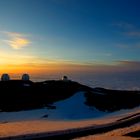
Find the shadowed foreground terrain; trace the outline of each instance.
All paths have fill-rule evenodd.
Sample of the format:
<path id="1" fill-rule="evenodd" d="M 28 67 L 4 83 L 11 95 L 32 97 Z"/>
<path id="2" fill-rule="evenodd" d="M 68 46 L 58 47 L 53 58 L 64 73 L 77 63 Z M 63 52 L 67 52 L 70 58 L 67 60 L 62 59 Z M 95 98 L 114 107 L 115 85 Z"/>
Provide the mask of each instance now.
<path id="1" fill-rule="evenodd" d="M 13 111 L 26 110 L 39 108 L 46 107 L 54 109 L 56 107 L 52 105 L 57 101 L 64 100 L 72 96 L 77 93 L 77 92 L 82 91 L 84 92 L 85 100 L 85 105 L 89 106 L 93 106 L 99 110 L 102 111 L 106 111 L 111 112 L 116 111 L 122 109 L 126 109 L 133 108 L 139 105 L 140 105 L 140 91 L 115 90 L 106 89 L 102 88 L 91 88 L 87 86 L 79 84 L 79 83 L 72 81 L 53 80 L 41 82 L 24 81 L 20 80 L 11 80 L 9 81 L 0 81 L 0 110 L 3 111 Z"/>
<path id="2" fill-rule="evenodd" d="M 90 124 L 85 123 L 81 127 L 82 120 L 78 120 L 79 125 L 76 126 L 74 121 L 74 126 L 70 126 L 71 122 L 67 121 L 64 123 L 69 123 L 64 127 L 59 119 L 58 122 L 63 126 L 57 126 L 58 128 L 56 131 L 56 124 L 53 124 L 55 128 L 53 128 L 47 132 L 48 125 L 50 120 L 47 118 L 53 118 L 53 116 L 64 119 L 67 115 L 71 118 L 77 115 L 82 116 L 86 116 L 85 113 L 89 112 L 91 119 L 99 113 L 99 116 L 104 115 L 107 113 L 110 114 L 116 111 L 123 109 L 132 109 L 140 105 L 140 91 L 114 90 L 101 88 L 99 87 L 92 88 L 73 81 L 53 80 L 41 82 L 37 82 L 17 80 L 12 80 L 8 81 L 0 81 L 0 99 L 1 121 L 0 126 L 1 128 L 0 133 L 2 137 L 0 139 L 4 139 L 4 134 L 6 133 L 5 139 L 9 138 L 12 139 L 17 139 L 19 138 L 24 140 L 27 139 L 67 139 L 78 138 L 84 136 L 106 133 L 138 124 L 140 121 L 140 113 L 138 108 L 138 111 L 119 118 L 112 121 L 105 120 L 105 124 Z M 14 111 L 20 111 L 25 115 L 26 111 L 24 110 L 38 109 L 44 109 L 43 114 L 37 119 L 41 120 L 40 124 L 40 128 L 36 128 L 36 131 L 32 130 L 32 128 L 28 128 L 28 131 L 26 130 L 28 125 L 27 121 L 23 122 L 12 122 L 8 121 L 4 121 L 10 114 L 7 113 L 17 113 Z M 123 134 L 124 136 L 128 136 L 139 137 L 139 128 L 137 130 Z M 17 132 L 18 128 L 14 130 L 12 129 L 17 127 L 20 126 L 21 132 Z M 20 134 L 14 136 L 14 132 L 16 134 L 18 133 Z M 25 128 L 25 130 L 23 126 L 27 124 Z M 65 111 L 69 109 L 72 111 Z M 77 114 L 75 112 L 77 108 Z M 31 126 L 35 124 L 33 123 Z"/>
<path id="3" fill-rule="evenodd" d="M 50 140 L 59 139 L 68 139 L 79 138 L 84 136 L 86 139 L 85 135 L 86 136 L 93 138 L 95 138 L 88 135 L 90 135 L 101 134 L 104 136 L 109 136 L 110 134 L 105 135 L 107 134 L 105 133 L 110 133 L 110 131 L 116 131 L 120 129 L 122 129 L 119 131 L 123 131 L 123 127 L 124 129 L 131 126 L 134 126 L 136 123 L 140 122 L 140 113 L 133 113 L 133 115 L 127 115 L 127 117 L 121 117 L 121 119 L 114 118 L 113 120 L 110 120 L 106 118 L 107 119 L 103 120 L 103 123 L 99 122 L 99 124 L 96 124 L 99 120 L 94 121 L 88 122 L 88 125 L 85 121 L 85 126 L 79 125 L 82 127 L 80 127 L 72 126 L 68 128 L 65 128 L 58 130 L 49 131 L 37 133 L 38 132 L 31 131 L 32 133 L 27 134 L 23 134 L 12 136 L 8 136 L 0 137 L 1 140 L 9 140 L 7 139 L 14 140 L 19 140 L 17 139 L 24 140 L 30 140 L 28 139 L 37 140 L 42 139 L 42 140 L 46 139 Z M 125 135 L 125 136 L 127 135 L 135 137 L 139 137 L 138 131 L 139 133 L 140 125 L 138 130 L 137 130 L 133 127 L 132 130 L 135 131 L 135 130 L 137 131 L 133 133 L 129 133 L 129 130 Z M 8 127 L 8 124 L 4 124 L 3 126 L 0 125 L 0 127 L 5 127 L 4 125 L 7 125 Z M 95 124 L 93 125 L 92 123 L 94 122 Z M 16 126 L 18 125 L 13 124 Z M 62 123 L 61 121 L 62 125 L 64 122 Z M 7 128 L 9 129 L 10 128 L 6 127 Z M 128 138 L 126 137 L 125 137 L 126 139 Z M 10 131 L 12 130 L 7 130 Z M 57 121 L 56 123 L 58 123 Z M 74 123 L 73 121 L 72 123 Z M 78 123 L 80 124 L 80 122 Z M 112 134 L 114 134 L 113 132 Z"/>

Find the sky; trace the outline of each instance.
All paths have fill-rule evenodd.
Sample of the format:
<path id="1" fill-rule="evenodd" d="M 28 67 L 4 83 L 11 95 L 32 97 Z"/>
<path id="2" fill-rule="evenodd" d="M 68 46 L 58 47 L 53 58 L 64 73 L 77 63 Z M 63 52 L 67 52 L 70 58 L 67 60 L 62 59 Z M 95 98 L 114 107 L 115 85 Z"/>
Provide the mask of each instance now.
<path id="1" fill-rule="evenodd" d="M 37 74 L 42 73 L 54 73 L 59 72 L 64 73 L 68 73 L 72 72 L 77 73 L 81 72 L 84 73 L 90 73 L 102 72 L 100 73 L 119 71 L 140 71 L 140 12 L 140 0 L 0 0 L 0 73 L 33 73 Z"/>

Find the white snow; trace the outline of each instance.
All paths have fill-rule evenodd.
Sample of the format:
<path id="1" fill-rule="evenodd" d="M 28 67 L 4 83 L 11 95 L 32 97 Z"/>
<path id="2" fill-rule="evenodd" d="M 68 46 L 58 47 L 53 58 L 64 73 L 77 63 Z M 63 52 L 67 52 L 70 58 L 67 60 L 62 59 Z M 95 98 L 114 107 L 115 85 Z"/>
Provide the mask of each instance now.
<path id="1" fill-rule="evenodd" d="M 23 84 L 23 86 L 28 87 L 32 85 L 29 84 Z"/>
<path id="2" fill-rule="evenodd" d="M 90 107 L 84 104 L 85 101 L 84 92 L 79 92 L 77 93 L 73 96 L 63 101 L 56 102 L 54 105 L 56 106 L 56 109 L 52 110 L 48 110 L 47 112 L 48 114 L 48 118 L 51 119 L 57 119 L 70 120 L 85 119 L 89 119 L 103 116 L 107 114 L 108 114 L 108 113 L 100 111 L 93 107 Z"/>

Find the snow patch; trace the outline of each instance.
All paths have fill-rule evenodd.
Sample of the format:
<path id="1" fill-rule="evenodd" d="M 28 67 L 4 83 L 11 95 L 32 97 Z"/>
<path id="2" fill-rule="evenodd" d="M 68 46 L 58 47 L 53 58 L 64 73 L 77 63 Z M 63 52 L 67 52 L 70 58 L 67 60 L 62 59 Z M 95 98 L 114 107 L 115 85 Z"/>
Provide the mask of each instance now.
<path id="1" fill-rule="evenodd" d="M 56 109 L 52 110 L 48 110 L 47 112 L 48 116 L 48 119 L 57 119 L 70 120 L 89 119 L 94 118 L 101 117 L 109 113 L 105 112 L 103 112 L 96 109 L 97 108 L 87 106 L 84 102 L 85 102 L 84 92 L 77 92 L 76 94 L 69 98 L 63 101 L 61 101 L 54 103 L 54 106 L 56 106 Z"/>
<path id="2" fill-rule="evenodd" d="M 0 122 L 8 122 L 15 121 L 26 120 L 30 120 L 39 119 L 43 114 L 44 116 L 47 111 L 47 109 L 37 109 L 35 110 L 22 111 L 14 112 L 0 112 Z"/>

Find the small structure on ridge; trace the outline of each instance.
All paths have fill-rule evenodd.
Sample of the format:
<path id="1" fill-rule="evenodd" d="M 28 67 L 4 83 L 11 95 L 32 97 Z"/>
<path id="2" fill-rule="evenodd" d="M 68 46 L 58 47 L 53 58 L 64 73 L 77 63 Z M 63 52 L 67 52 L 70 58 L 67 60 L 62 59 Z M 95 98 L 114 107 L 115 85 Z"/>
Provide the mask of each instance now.
<path id="1" fill-rule="evenodd" d="M 67 76 L 63 76 L 62 79 L 64 81 L 69 81 Z"/>

